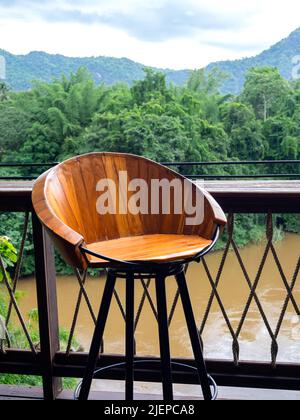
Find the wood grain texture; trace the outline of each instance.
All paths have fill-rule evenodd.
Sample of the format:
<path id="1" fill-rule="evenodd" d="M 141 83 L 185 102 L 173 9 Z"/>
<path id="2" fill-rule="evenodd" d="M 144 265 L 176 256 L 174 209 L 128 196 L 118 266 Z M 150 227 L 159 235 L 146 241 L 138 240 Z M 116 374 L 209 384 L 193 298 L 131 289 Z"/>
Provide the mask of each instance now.
<path id="1" fill-rule="evenodd" d="M 226 217 L 217 203 L 210 194 L 205 191 L 175 172 L 154 162 L 144 158 L 132 155 L 113 153 L 93 153 L 71 159 L 59 165 L 42 175 L 35 183 L 32 196 L 33 205 L 38 216 L 50 233 L 56 245 L 68 263 L 79 268 L 86 268 L 87 264 L 91 265 L 96 264 L 93 258 L 88 257 L 89 261 L 81 255 L 79 248 L 80 244 L 89 245 L 102 243 L 101 248 L 104 254 L 110 257 L 109 253 L 105 251 L 109 241 L 128 238 L 132 244 L 132 238 L 150 235 L 161 235 L 160 240 L 167 239 L 162 235 L 173 235 L 199 237 L 199 247 L 195 246 L 195 250 L 202 246 L 202 240 L 211 240 L 215 232 L 217 225 L 226 225 Z M 128 192 L 126 196 L 119 195 L 119 172 L 127 172 L 127 187 L 131 180 L 138 179 L 143 180 L 149 186 L 148 197 L 149 207 L 152 199 L 150 186 L 153 180 L 159 180 L 178 181 L 183 190 L 188 187 L 188 194 L 193 203 L 204 201 L 204 215 L 203 222 L 192 226 L 186 225 L 186 218 L 191 216 L 184 211 L 178 215 L 174 210 L 175 192 L 171 188 L 170 197 L 170 214 L 162 214 L 161 210 L 156 214 L 133 214 L 129 212 L 122 214 L 118 210 L 128 202 L 136 192 Z M 115 182 L 117 194 L 110 188 L 109 193 L 117 210 L 117 214 L 110 214 L 100 215 L 97 210 L 97 201 L 101 194 L 97 189 L 98 182 L 104 179 L 109 179 Z M 182 245 L 182 249 L 177 248 L 168 255 L 184 252 L 186 245 Z M 182 194 L 182 208 L 187 197 Z M 126 255 L 122 253 L 122 259 L 127 260 Z M 159 196 L 162 200 L 162 190 Z M 155 258 L 160 257 L 155 253 Z"/>
<path id="2" fill-rule="evenodd" d="M 104 241 L 87 245 L 88 249 L 102 255 L 108 255 L 112 258 L 130 261 L 143 261 L 160 262 L 165 261 L 169 262 L 194 256 L 210 245 L 212 241 L 198 236 L 182 235 L 169 235 L 157 234 L 155 235 L 148 235 L 127 237 L 108 241 Z M 94 265 L 98 263 L 102 266 L 104 261 L 91 257 L 91 261 Z"/>

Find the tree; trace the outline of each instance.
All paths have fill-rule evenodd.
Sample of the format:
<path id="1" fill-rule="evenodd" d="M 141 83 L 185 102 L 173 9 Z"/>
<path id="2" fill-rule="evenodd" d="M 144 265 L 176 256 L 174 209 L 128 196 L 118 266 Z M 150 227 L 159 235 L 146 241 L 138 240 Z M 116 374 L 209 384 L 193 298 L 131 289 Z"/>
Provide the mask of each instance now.
<path id="1" fill-rule="evenodd" d="M 253 106 L 257 118 L 264 120 L 265 121 L 271 116 L 273 116 L 280 112 L 290 93 L 291 92 L 290 87 L 288 82 L 282 78 L 277 68 L 265 67 L 263 68 L 253 68 L 247 73 L 243 92 L 241 97 L 243 101 Z"/>
<path id="2" fill-rule="evenodd" d="M 9 98 L 9 93 L 10 89 L 9 88 L 6 84 L 6 83 L 0 81 L 0 103 L 8 100 Z"/>
<path id="3" fill-rule="evenodd" d="M 284 140 L 289 134 L 290 120 L 283 116 L 275 116 L 277 117 L 268 118 L 263 125 L 262 129 L 263 135 L 265 139 L 267 147 L 266 152 L 266 158 L 269 159 L 274 159 L 274 160 L 282 158 L 282 151 L 281 146 Z"/>
<path id="4" fill-rule="evenodd" d="M 164 102 L 168 96 L 168 91 L 166 83 L 166 78 L 164 74 L 159 72 L 156 72 L 149 68 L 144 69 L 145 75 L 144 80 L 138 81 L 134 83 L 131 89 L 131 92 L 134 103 L 138 105 L 142 105 L 143 103 L 147 102 L 153 98 L 160 99 Z"/>
<path id="5" fill-rule="evenodd" d="M 164 160 L 181 160 L 185 158 L 185 150 L 187 149 L 189 140 L 186 136 L 183 126 L 178 118 L 165 115 L 152 114 L 145 112 L 145 109 L 136 107 L 132 110 L 125 110 L 119 114 L 106 113 L 97 115 L 92 124 L 79 140 L 80 153 L 84 153 L 90 151 L 115 151 L 126 153 L 132 153 L 148 157 L 159 161 Z"/>
<path id="6" fill-rule="evenodd" d="M 0 160 L 4 160 L 9 161 L 18 160 L 18 156 L 20 148 L 23 144 L 26 139 L 27 133 L 28 128 L 29 130 L 30 124 L 29 117 L 27 112 L 21 109 L 15 108 L 11 102 L 4 102 L 0 107 Z"/>
<path id="7" fill-rule="evenodd" d="M 219 90 L 224 81 L 228 77 L 225 73 L 216 68 L 215 67 L 212 71 L 208 72 L 204 69 L 196 70 L 192 72 L 186 86 L 185 102 L 189 95 L 193 96 L 193 100 L 189 100 L 189 103 L 194 105 L 198 102 L 200 106 L 202 117 L 212 123 L 219 123 L 219 103 L 221 96 Z"/>
<path id="8" fill-rule="evenodd" d="M 281 144 L 282 154 L 283 159 L 298 159 L 300 154 L 300 139 L 295 137 L 290 136 L 286 136 L 283 140 Z"/>
<path id="9" fill-rule="evenodd" d="M 42 163 L 43 162 L 56 161 L 64 157 L 70 153 L 76 153 L 76 140 L 85 129 L 91 124 L 93 116 L 101 107 L 101 102 L 105 95 L 107 89 L 102 86 L 97 87 L 86 70 L 80 68 L 78 72 L 71 75 L 69 80 L 64 77 L 60 80 L 55 80 L 51 84 L 39 82 L 35 84 L 33 90 L 20 95 L 21 101 L 16 101 L 16 107 L 20 107 L 28 110 L 28 120 L 32 123 L 27 131 L 26 140 L 22 146 L 22 160 Z"/>
<path id="10" fill-rule="evenodd" d="M 236 102 L 222 104 L 220 112 L 221 114 L 221 119 L 224 125 L 225 130 L 230 138 L 230 153 L 232 157 L 236 157 L 240 160 L 247 160 L 252 159 L 256 160 L 263 159 L 265 154 L 265 149 L 264 140 L 261 131 L 261 126 L 260 122 L 256 120 L 254 112 L 251 108 L 244 104 Z"/>
<path id="11" fill-rule="evenodd" d="M 213 95 L 219 95 L 220 89 L 224 82 L 229 76 L 218 68 L 216 67 L 209 72 L 208 73 L 205 69 L 201 69 L 192 71 L 187 83 L 187 87 L 189 91 L 201 93 L 204 95 L 212 96 Z"/>

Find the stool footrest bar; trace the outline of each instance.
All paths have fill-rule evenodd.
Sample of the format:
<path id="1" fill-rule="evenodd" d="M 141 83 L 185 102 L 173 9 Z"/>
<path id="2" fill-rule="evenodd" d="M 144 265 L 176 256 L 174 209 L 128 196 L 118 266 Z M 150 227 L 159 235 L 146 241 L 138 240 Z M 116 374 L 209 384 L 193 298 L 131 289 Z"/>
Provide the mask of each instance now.
<path id="1" fill-rule="evenodd" d="M 112 369 L 126 367 L 126 362 L 122 362 L 124 363 L 119 363 L 111 365 L 95 370 L 94 375 L 94 376 Z M 217 400 L 219 391 L 218 392 L 218 387 L 214 379 L 209 375 L 208 376 L 208 377 L 211 383 L 211 387 L 213 388 L 212 398 L 212 402 L 213 401 Z M 183 363 L 173 362 L 171 360 L 171 365 L 174 366 L 191 369 L 197 373 L 197 368 Z M 140 360 L 138 361 L 134 361 L 134 365 L 142 364 L 147 363 L 147 364 L 152 363 L 162 363 L 158 360 Z M 74 400 L 78 400 L 82 384 L 82 381 L 80 381 L 77 386 L 77 387 L 74 392 Z"/>

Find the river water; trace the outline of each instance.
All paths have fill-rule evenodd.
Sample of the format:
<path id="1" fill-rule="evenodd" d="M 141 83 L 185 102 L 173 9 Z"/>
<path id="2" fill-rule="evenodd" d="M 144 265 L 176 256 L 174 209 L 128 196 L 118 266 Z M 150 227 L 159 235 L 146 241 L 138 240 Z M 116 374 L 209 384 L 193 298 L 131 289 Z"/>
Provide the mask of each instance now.
<path id="1" fill-rule="evenodd" d="M 249 289 L 234 252 L 229 253 L 220 282 L 219 289 L 221 297 L 233 328 L 237 328 L 249 294 Z M 240 356 L 242 360 L 260 360 L 269 361 L 271 341 L 255 303 L 252 304 L 240 335 Z M 257 293 L 273 330 L 275 330 L 283 303 L 287 294 L 274 260 L 270 254 L 260 280 Z M 215 300 L 203 335 L 206 357 L 222 359 L 232 359 L 232 338 L 218 305 Z M 300 361 L 300 321 L 290 303 L 278 338 L 279 348 L 278 361 Z M 149 304 L 146 301 L 136 333 L 137 349 L 139 355 L 158 355 L 157 325 Z M 202 265 L 195 264 L 190 266 L 187 277 L 198 325 L 204 314 L 211 289 Z M 57 278 L 60 326 L 69 330 L 71 325 L 79 288 L 76 278 L 63 276 Z M 116 302 L 114 301 L 109 318 L 105 336 L 105 353 L 124 353 L 124 323 Z M 299 256 L 300 236 L 288 234 L 283 241 L 276 244 L 276 249 L 288 282 L 291 282 Z M 172 351 L 172 355 L 184 357 L 192 355 L 180 301 L 170 329 Z M 253 283 L 261 261 L 265 244 L 248 246 L 240 251 L 251 280 Z M 93 324 L 85 303 L 83 302 L 75 334 L 82 348 L 88 349 L 93 328 Z M 25 317 L 31 309 L 36 307 L 35 279 L 21 279 L 19 288 L 25 293 L 19 304 Z M 87 290 L 96 313 L 98 309 L 104 282 L 104 278 L 89 278 L 87 282 Z M 222 252 L 216 252 L 207 257 L 207 263 L 215 279 L 222 256 Z M 169 278 L 167 285 L 170 309 L 176 290 L 175 279 Z M 298 305 L 300 306 L 300 274 L 296 284 L 294 295 Z M 124 303 L 124 280 L 118 280 L 117 288 Z M 142 287 L 138 281 L 136 288 L 136 307 L 141 299 Z M 155 294 L 152 285 L 150 289 L 153 298 Z"/>

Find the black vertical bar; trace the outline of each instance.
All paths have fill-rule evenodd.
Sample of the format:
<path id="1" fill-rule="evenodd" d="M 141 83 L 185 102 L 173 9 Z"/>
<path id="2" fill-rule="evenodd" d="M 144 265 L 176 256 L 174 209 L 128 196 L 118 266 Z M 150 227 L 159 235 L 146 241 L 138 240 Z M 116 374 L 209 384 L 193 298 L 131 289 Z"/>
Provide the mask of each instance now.
<path id="1" fill-rule="evenodd" d="M 194 355 L 203 394 L 205 400 L 212 400 L 212 395 L 209 383 L 208 375 L 204 359 L 202 350 L 198 331 L 188 290 L 186 282 L 186 278 L 183 270 L 180 274 L 176 275 L 176 278 L 180 293 L 185 316 L 190 338 Z"/>
<path id="2" fill-rule="evenodd" d="M 126 277 L 126 400 L 133 401 L 134 395 L 134 353 L 135 349 L 134 342 L 134 277 L 133 273 L 129 273 Z"/>
<path id="3" fill-rule="evenodd" d="M 55 400 L 62 389 L 62 379 L 53 377 L 53 363 L 55 355 L 59 350 L 60 346 L 59 339 L 59 330 L 56 283 L 55 267 L 53 245 L 44 227 L 42 226 L 35 213 L 32 214 L 33 232 L 33 237 L 35 256 L 35 268 L 39 322 L 41 354 L 41 359 L 43 375 L 43 388 L 45 400 Z"/>
<path id="4" fill-rule="evenodd" d="M 83 381 L 79 397 L 79 400 L 87 400 L 88 398 L 92 382 L 99 355 L 101 345 L 108 316 L 116 281 L 116 275 L 111 271 L 109 271 L 108 274 L 104 291 L 100 307 L 95 330 L 94 333 L 90 351 Z"/>
<path id="5" fill-rule="evenodd" d="M 161 275 L 157 275 L 155 279 L 156 285 L 157 309 L 158 316 L 159 336 L 160 348 L 161 360 L 162 372 L 163 394 L 165 401 L 173 401 L 173 394 L 172 375 L 171 364 L 170 345 L 169 341 L 168 320 L 167 307 L 166 294 L 165 277 Z"/>

